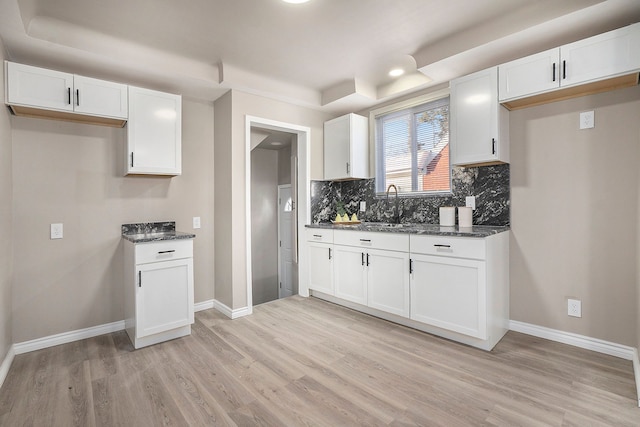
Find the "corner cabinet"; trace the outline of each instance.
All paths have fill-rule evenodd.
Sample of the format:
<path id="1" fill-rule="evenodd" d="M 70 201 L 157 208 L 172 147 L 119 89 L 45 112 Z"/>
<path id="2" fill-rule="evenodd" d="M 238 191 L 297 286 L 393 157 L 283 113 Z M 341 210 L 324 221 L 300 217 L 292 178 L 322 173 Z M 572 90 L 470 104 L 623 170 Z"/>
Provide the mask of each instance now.
<path id="1" fill-rule="evenodd" d="M 499 100 L 513 109 L 577 96 L 583 93 L 575 88 L 570 91 L 563 91 L 555 95 L 548 93 L 564 88 L 568 88 L 588 84 L 592 84 L 586 93 L 594 93 L 624 85 L 637 84 L 637 76 L 624 79 L 620 77 L 640 71 L 640 22 L 632 25 L 608 32 L 499 65 Z M 529 103 L 510 103 L 515 100 L 536 95 L 539 97 Z M 603 80 L 615 79 L 611 84 L 604 84 Z"/>
<path id="2" fill-rule="evenodd" d="M 509 163 L 509 133 L 508 110 L 498 103 L 498 73 L 497 66 L 489 69 L 474 73 L 451 81 L 450 86 L 451 91 L 450 100 L 450 130 L 452 161 L 452 165 L 464 165 L 502 163 Z"/>
<path id="3" fill-rule="evenodd" d="M 5 102 L 13 111 L 17 115 L 65 120 L 122 127 L 128 117 L 128 85 L 126 85 L 42 68 L 5 61 Z"/>
<path id="4" fill-rule="evenodd" d="M 129 120 L 127 124 L 127 146 L 125 162 L 126 166 L 125 175 L 162 175 L 175 176 L 181 174 L 181 96 L 157 91 L 129 86 Z"/>
<path id="5" fill-rule="evenodd" d="M 324 180 L 339 180 L 369 178 L 369 152 L 368 129 L 368 118 L 354 114 L 348 114 L 326 122 L 324 126 Z"/>
<path id="6" fill-rule="evenodd" d="M 125 329 L 131 341 L 136 349 L 190 334 L 194 316 L 193 243 L 193 239 L 184 239 L 135 244 L 125 240 Z"/>

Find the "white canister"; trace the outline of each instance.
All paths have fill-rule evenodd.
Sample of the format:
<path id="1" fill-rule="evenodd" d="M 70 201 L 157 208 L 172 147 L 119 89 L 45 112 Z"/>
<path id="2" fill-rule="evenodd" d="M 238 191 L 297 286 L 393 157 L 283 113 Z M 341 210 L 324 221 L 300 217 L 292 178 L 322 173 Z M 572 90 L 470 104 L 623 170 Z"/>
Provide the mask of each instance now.
<path id="1" fill-rule="evenodd" d="M 440 207 L 439 210 L 440 226 L 455 226 L 455 207 Z"/>
<path id="2" fill-rule="evenodd" d="M 472 219 L 472 208 L 470 207 L 458 207 L 458 223 L 459 227 L 465 228 L 472 227 L 473 224 Z"/>

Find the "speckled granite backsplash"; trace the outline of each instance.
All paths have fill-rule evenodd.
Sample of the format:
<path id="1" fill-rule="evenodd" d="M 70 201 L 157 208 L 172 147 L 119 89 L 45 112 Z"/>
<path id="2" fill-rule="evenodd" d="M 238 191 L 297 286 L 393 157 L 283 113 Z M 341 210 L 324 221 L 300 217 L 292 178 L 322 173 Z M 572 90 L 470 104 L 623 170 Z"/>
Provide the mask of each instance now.
<path id="1" fill-rule="evenodd" d="M 510 226 L 510 170 L 508 164 L 501 165 L 465 168 L 457 167 L 452 169 L 452 194 L 439 196 L 411 197 L 399 197 L 401 223 L 420 223 L 435 224 L 439 223 L 439 206 L 465 206 L 465 196 L 476 196 L 476 209 L 473 213 L 473 223 L 479 225 Z M 388 203 L 385 196 L 375 197 L 375 179 L 336 182 L 324 181 L 311 181 L 311 218 L 314 223 L 332 221 L 336 214 L 336 201 L 340 200 L 344 202 L 346 211 L 350 214 L 356 212 L 360 221 L 383 222 L 394 222 L 394 193 L 391 192 Z M 366 212 L 358 212 L 360 200 L 366 202 Z"/>

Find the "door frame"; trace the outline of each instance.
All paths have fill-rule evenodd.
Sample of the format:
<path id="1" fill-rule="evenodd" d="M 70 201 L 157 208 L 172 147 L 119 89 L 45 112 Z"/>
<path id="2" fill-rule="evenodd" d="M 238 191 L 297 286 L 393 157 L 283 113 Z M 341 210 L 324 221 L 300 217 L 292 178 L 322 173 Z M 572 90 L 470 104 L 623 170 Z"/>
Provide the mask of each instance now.
<path id="1" fill-rule="evenodd" d="M 251 250 L 252 246 L 251 239 L 251 133 L 252 128 L 287 132 L 296 135 L 298 171 L 297 182 L 297 220 L 298 242 L 300 241 L 300 236 L 304 236 L 305 225 L 310 223 L 310 159 L 311 127 L 304 126 L 247 115 L 245 119 L 245 224 L 246 246 L 245 250 L 246 264 L 247 308 L 247 314 L 251 314 L 253 309 L 252 288 L 252 273 L 251 269 L 252 259 Z M 298 244 L 298 277 L 306 277 L 307 267 L 306 251 Z M 308 287 L 305 281 L 298 280 L 298 294 L 302 296 L 309 296 Z"/>
<path id="2" fill-rule="evenodd" d="M 281 190 L 287 188 L 292 189 L 292 184 L 283 184 L 277 186 L 278 200 L 277 228 L 278 240 L 278 257 L 277 255 L 278 263 L 278 299 L 282 298 L 281 277 L 282 279 L 282 262 L 281 257 L 282 253 L 281 238 L 281 229 L 280 225 L 281 215 L 281 210 L 280 206 L 281 200 Z M 292 234 L 291 239 L 293 240 L 294 236 Z M 293 261 L 293 255 L 292 258 Z"/>

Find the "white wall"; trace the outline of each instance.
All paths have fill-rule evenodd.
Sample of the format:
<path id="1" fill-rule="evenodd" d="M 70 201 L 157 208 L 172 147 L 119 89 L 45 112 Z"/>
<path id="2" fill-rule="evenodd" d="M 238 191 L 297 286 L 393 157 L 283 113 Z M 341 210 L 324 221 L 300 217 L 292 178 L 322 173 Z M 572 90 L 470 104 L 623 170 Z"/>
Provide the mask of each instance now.
<path id="1" fill-rule="evenodd" d="M 511 152 L 511 319 L 584 335 L 634 347 L 640 343 L 638 333 L 638 255 L 640 143 L 640 87 L 634 87 L 510 112 Z M 578 130 L 579 112 L 595 110 L 595 129 Z M 567 317 L 567 296 L 582 300 L 582 318 Z"/>
<path id="2" fill-rule="evenodd" d="M 14 240 L 13 341 L 19 342 L 116 321 L 123 320 L 123 246 L 121 240 L 121 224 L 125 223 L 175 220 L 179 230 L 195 232 L 194 250 L 195 302 L 213 299 L 214 220 L 213 175 L 213 104 L 185 100 L 183 104 L 183 174 L 178 177 L 122 177 L 126 129 L 30 118 L 12 117 L 13 155 L 13 230 L 20 238 Z M 64 226 L 64 239 L 49 240 L 49 223 L 62 222 Z M 192 230 L 192 216 L 201 216 L 202 229 Z"/>
<path id="3" fill-rule="evenodd" d="M 2 230 L 2 237 L 0 241 L 0 365 L 4 359 L 12 342 L 12 312 L 11 308 L 12 300 L 13 265 L 13 250 L 12 191 L 12 141 L 9 111 L 2 106 L 0 113 L 0 230 Z M 0 64 L 7 57 L 1 39 L 0 42 Z M 4 99 L 4 85 L 0 86 L 0 99 Z M 4 67 L 2 66 L 0 72 L 0 80 L 4 82 Z"/>

